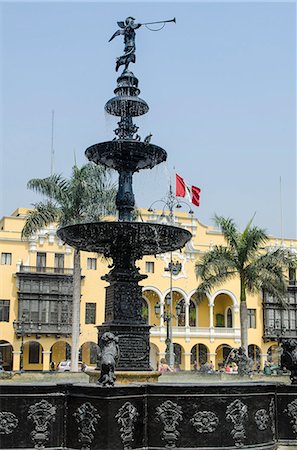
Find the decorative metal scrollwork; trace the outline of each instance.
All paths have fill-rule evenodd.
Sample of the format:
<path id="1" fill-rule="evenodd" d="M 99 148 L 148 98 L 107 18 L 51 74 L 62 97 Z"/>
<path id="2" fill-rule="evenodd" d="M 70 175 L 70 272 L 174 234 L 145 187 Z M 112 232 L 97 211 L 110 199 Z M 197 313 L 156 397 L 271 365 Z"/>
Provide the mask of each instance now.
<path id="1" fill-rule="evenodd" d="M 255 421 L 257 426 L 259 430 L 263 431 L 267 429 L 269 420 L 269 416 L 267 411 L 264 409 L 260 409 L 256 411 L 255 416 Z"/>
<path id="2" fill-rule="evenodd" d="M 81 450 L 90 450 L 92 442 L 94 440 L 94 436 L 93 432 L 95 431 L 95 424 L 97 424 L 99 419 L 101 418 L 97 410 L 93 405 L 88 402 L 86 402 L 76 409 L 73 415 L 75 419 L 78 424 L 79 433 L 78 435 L 78 439 L 81 444 Z"/>
<path id="3" fill-rule="evenodd" d="M 271 430 L 273 439 L 275 442 L 276 437 L 276 433 L 275 416 L 275 401 L 272 397 L 269 406 L 269 413 L 271 421 Z"/>
<path id="4" fill-rule="evenodd" d="M 35 428 L 30 434 L 31 438 L 35 443 L 34 448 L 44 448 L 44 444 L 49 438 L 50 433 L 48 429 L 51 423 L 51 422 L 55 421 L 56 407 L 47 401 L 43 400 L 40 402 L 36 403 L 29 408 L 28 414 L 28 418 L 34 422 Z"/>
<path id="5" fill-rule="evenodd" d="M 131 402 L 126 402 L 119 410 L 115 417 L 119 425 L 120 425 L 121 439 L 124 446 L 124 450 L 128 450 L 132 449 L 132 443 L 134 440 L 133 434 L 134 430 L 134 424 L 137 419 L 139 415 L 135 406 Z"/>
<path id="6" fill-rule="evenodd" d="M 210 433 L 214 432 L 217 427 L 219 423 L 219 420 L 216 414 L 210 411 L 198 411 L 190 420 L 191 423 L 195 429 L 198 433 Z"/>
<path id="7" fill-rule="evenodd" d="M 297 399 L 295 399 L 295 400 L 288 404 L 286 409 L 284 411 L 290 418 L 291 419 L 290 422 L 292 426 L 293 433 L 296 434 L 297 434 Z"/>
<path id="8" fill-rule="evenodd" d="M 245 428 L 244 427 L 244 423 L 248 418 L 247 410 L 247 406 L 242 402 L 238 398 L 227 407 L 226 412 L 226 420 L 233 422 L 233 428 L 231 434 L 234 440 L 236 447 L 242 447 L 246 438 Z"/>
<path id="9" fill-rule="evenodd" d="M 7 435 L 13 433 L 14 429 L 16 428 L 18 424 L 18 420 L 16 416 L 12 413 L 10 412 L 3 411 L 1 412 L 0 413 L 0 434 L 5 434 Z"/>
<path id="10" fill-rule="evenodd" d="M 175 403 L 169 400 L 167 400 L 158 407 L 156 409 L 156 420 L 157 420 L 163 423 L 164 428 L 161 434 L 161 438 L 165 441 L 165 448 L 175 448 L 176 442 L 180 434 L 176 428 L 179 422 L 183 420 L 182 408 Z"/>

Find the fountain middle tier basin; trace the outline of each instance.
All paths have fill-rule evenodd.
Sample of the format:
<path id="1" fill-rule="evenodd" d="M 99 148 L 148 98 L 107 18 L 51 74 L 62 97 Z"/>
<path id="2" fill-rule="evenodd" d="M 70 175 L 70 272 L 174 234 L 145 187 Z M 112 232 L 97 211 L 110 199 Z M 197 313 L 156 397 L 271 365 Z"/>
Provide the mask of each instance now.
<path id="1" fill-rule="evenodd" d="M 117 170 L 130 170 L 136 172 L 142 169 L 150 169 L 159 164 L 167 160 L 167 152 L 159 146 L 133 140 L 114 140 L 96 144 L 88 148 L 85 152 L 86 157 L 97 164 L 102 164 L 107 167 Z"/>
<path id="2" fill-rule="evenodd" d="M 131 253 L 138 259 L 145 255 L 151 255 L 163 253 L 180 249 L 190 240 L 192 236 L 190 232 L 184 229 L 170 225 L 144 223 L 142 222 L 92 222 L 66 226 L 57 231 L 59 238 L 71 246 L 83 251 L 96 252 L 111 258 L 120 251 Z"/>

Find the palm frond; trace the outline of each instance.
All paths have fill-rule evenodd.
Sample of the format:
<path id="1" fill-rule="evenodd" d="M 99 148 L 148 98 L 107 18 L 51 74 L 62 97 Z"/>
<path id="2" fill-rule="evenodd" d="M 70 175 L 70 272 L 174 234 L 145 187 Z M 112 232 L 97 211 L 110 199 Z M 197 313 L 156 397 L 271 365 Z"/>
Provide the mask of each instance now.
<path id="1" fill-rule="evenodd" d="M 65 179 L 60 175 L 54 174 L 49 177 L 42 179 L 37 178 L 29 180 L 26 187 L 49 198 L 53 199 L 59 202 L 63 201 L 63 197 L 67 194 L 67 187 L 68 183 L 66 179 Z"/>
<path id="2" fill-rule="evenodd" d="M 59 222 L 60 216 L 60 209 L 55 205 L 49 201 L 47 202 L 41 202 L 33 205 L 34 209 L 29 212 L 26 218 L 26 221 L 21 234 L 22 239 L 29 237 L 36 232 L 44 227 L 45 227 L 52 223 Z"/>
<path id="3" fill-rule="evenodd" d="M 195 266 L 196 276 L 204 280 L 215 274 L 219 274 L 224 273 L 229 270 L 237 270 L 238 266 L 237 258 L 235 253 L 231 250 L 226 247 L 220 246 L 215 246 L 212 250 L 204 254 L 200 262 Z"/>
<path id="4" fill-rule="evenodd" d="M 215 215 L 214 217 L 214 221 L 215 223 L 221 230 L 225 239 L 232 249 L 237 249 L 238 245 L 238 241 L 240 236 L 240 234 L 237 229 L 235 222 L 230 218 L 225 218 L 221 216 Z"/>
<path id="5" fill-rule="evenodd" d="M 198 302 L 200 302 L 206 297 L 204 296 L 210 295 L 212 290 L 216 287 L 221 285 L 226 281 L 231 279 L 237 276 L 237 271 L 228 271 L 217 274 L 214 274 L 205 279 L 199 284 L 195 293 L 197 297 Z"/>

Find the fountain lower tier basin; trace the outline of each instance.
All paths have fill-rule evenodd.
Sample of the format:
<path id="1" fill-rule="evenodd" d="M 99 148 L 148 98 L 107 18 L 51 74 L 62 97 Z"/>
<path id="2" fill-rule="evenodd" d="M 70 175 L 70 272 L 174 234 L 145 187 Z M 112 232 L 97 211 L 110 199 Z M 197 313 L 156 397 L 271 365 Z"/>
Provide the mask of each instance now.
<path id="1" fill-rule="evenodd" d="M 116 256 L 120 251 L 125 252 L 138 259 L 145 255 L 151 255 L 164 253 L 180 249 L 191 239 L 192 235 L 188 230 L 170 225 L 143 223 L 145 222 L 93 222 L 67 226 L 59 229 L 57 233 L 60 239 L 71 246 L 83 251 L 96 252 L 104 255 L 110 257 Z"/>
<path id="2" fill-rule="evenodd" d="M 167 154 L 165 150 L 156 145 L 148 144 L 134 140 L 115 140 L 96 144 L 88 148 L 85 152 L 86 157 L 97 164 L 102 164 L 107 167 L 120 171 L 121 170 L 128 170 L 136 172 L 142 169 L 150 169 L 167 160 Z"/>
<path id="3" fill-rule="evenodd" d="M 208 385 L 151 383 L 122 385 L 109 388 L 88 384 L 56 384 L 34 383 L 30 384 L 0 383 L 0 423 L 1 449 L 31 449 L 35 448 L 68 449 L 115 450 L 125 449 L 150 450 L 170 448 L 210 450 L 242 449 L 275 450 L 281 444 L 296 445 L 297 430 L 296 421 L 297 386 L 263 383 L 225 383 Z"/>

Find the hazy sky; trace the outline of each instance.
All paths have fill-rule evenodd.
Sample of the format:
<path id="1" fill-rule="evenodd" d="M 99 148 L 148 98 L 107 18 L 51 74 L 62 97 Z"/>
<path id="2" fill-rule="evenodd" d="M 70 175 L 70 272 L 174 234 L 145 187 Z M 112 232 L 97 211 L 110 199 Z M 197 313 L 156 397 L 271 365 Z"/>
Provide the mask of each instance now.
<path id="1" fill-rule="evenodd" d="M 153 135 L 152 142 L 168 151 L 168 162 L 152 170 L 144 171 L 134 177 L 134 190 L 138 207 L 148 207 L 153 201 L 165 196 L 174 169 L 190 183 L 201 187 L 201 206 L 194 213 L 203 224 L 211 224 L 214 213 L 233 217 L 242 228 L 256 211 L 255 223 L 277 237 L 281 235 L 280 176 L 282 180 L 282 203 L 284 235 L 296 239 L 296 2 L 193 2 L 189 3 L 167 2 L 118 2 L 1 2 L 1 40 L 2 44 L 1 73 L 2 154 L 1 159 L 1 216 L 9 214 L 16 208 L 29 206 L 40 198 L 25 188 L 29 178 L 49 176 L 50 170 L 51 126 L 51 110 L 55 110 L 54 148 L 55 152 L 55 172 L 69 176 L 75 157 L 79 165 L 86 163 L 84 152 L 89 145 L 112 138 L 117 119 L 104 114 L 104 106 L 116 86 L 115 58 L 123 53 L 123 40 L 121 36 L 107 42 L 117 28 L 116 22 L 132 15 L 140 23 L 176 17 L 176 25 L 170 23 L 157 33 L 142 27 L 136 32 L 136 63 L 129 67 L 139 79 L 140 95 L 150 106 L 149 114 L 134 121 L 140 126 L 139 133 L 143 138 L 151 131 Z"/>

